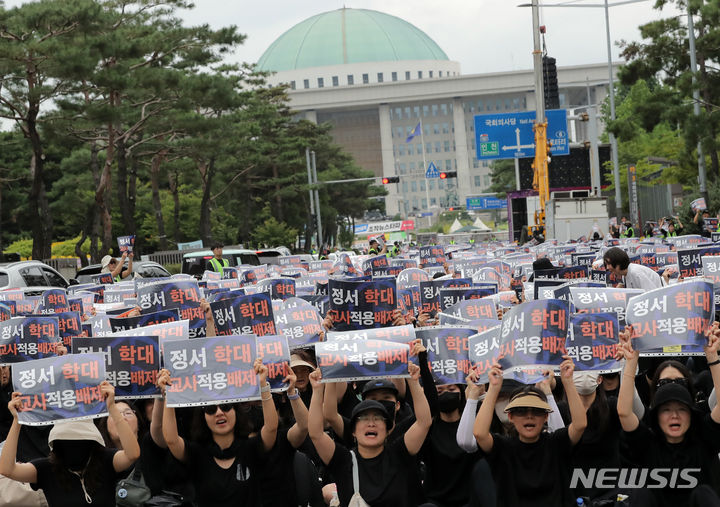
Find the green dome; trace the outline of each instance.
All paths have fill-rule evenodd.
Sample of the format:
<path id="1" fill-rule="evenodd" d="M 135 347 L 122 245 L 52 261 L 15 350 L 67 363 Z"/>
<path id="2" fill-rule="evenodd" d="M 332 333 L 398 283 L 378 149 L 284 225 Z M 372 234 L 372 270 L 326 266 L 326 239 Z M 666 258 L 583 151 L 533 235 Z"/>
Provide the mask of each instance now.
<path id="1" fill-rule="evenodd" d="M 417 60 L 449 60 L 447 56 L 434 41 L 423 32 L 409 23 L 397 17 L 371 10 L 344 8 L 319 14 L 299 23 L 280 36 L 264 53 L 258 61 L 258 66 L 261 70 L 276 71 L 285 71 L 304 68 L 370 62 Z"/>

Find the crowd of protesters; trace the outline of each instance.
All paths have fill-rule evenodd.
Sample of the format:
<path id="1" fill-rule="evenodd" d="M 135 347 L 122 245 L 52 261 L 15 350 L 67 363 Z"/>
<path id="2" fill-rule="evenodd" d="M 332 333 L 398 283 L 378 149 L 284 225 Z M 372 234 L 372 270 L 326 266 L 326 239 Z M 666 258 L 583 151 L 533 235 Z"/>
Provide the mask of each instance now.
<path id="1" fill-rule="evenodd" d="M 12 387 L 8 367 L 0 369 L 0 440 L 4 440 L 0 463 L 0 505 L 100 506 L 129 505 L 118 500 L 119 483 L 140 477 L 150 496 L 137 505 L 259 506 L 270 507 L 310 506 L 437 507 L 545 507 L 583 505 L 681 506 L 720 507 L 720 413 L 715 394 L 720 388 L 720 329 L 716 323 L 706 331 L 705 357 L 639 358 L 632 345 L 630 327 L 621 334 L 618 358 L 625 360 L 622 373 L 576 372 L 572 358 L 566 355 L 557 372 L 545 371 L 545 380 L 532 386 L 505 379 L 499 364 L 493 363 L 487 384 L 477 384 L 477 372 L 472 368 L 464 385 L 434 385 L 424 345 L 417 339 L 410 346 L 420 365 L 410 364 L 407 379 L 380 379 L 351 382 L 324 382 L 311 348 L 293 351 L 286 393 L 270 393 L 267 367 L 258 359 L 254 367 L 260 386 L 260 401 L 177 409 L 166 406 L 163 399 L 115 402 L 113 387 L 106 382 L 101 386 L 110 416 L 103 419 L 59 422 L 50 428 L 19 425 L 20 393 Z M 624 287 L 651 290 L 667 283 L 654 271 L 634 263 L 621 248 L 605 249 L 600 262 Z M 653 477 L 657 487 L 624 488 L 621 484 L 573 483 L 571 476 L 578 468 L 586 475 L 592 470 L 667 470 L 667 475 Z M 429 315 L 398 314 L 394 324 L 432 325 Z M 157 377 L 161 392 L 171 383 L 172 373 L 164 368 Z M 612 237 L 635 234 L 631 226 L 609 228 Z M 368 244 L 372 255 L 389 253 L 375 241 Z M 125 276 L 116 267 L 122 263 L 102 262 L 114 276 Z M 666 223 L 668 235 L 676 234 L 683 224 Z M 535 270 L 553 266 L 546 258 L 535 261 Z M 326 331 L 333 328 L 332 317 L 323 321 Z M 209 325 L 213 313 L 206 311 Z"/>

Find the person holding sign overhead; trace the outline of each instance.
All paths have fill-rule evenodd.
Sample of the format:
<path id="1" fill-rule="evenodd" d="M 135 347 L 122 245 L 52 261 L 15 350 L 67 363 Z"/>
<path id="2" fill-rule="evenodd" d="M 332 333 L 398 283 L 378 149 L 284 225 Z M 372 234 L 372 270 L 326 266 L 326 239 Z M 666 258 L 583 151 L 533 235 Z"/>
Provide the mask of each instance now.
<path id="1" fill-rule="evenodd" d="M 166 443 L 174 458 L 189 466 L 197 495 L 196 500 L 199 507 L 234 507 L 240 505 L 258 505 L 259 492 L 255 478 L 260 469 L 262 456 L 275 446 L 278 426 L 278 417 L 267 380 L 268 368 L 259 357 L 254 364 L 254 369 L 259 381 L 262 404 L 263 424 L 258 436 L 249 436 L 251 421 L 246 417 L 242 417 L 237 404 L 229 403 L 214 404 L 201 407 L 203 421 L 198 424 L 193 440 L 187 441 L 179 436 L 174 408 L 165 406 L 163 418 L 162 431 Z M 158 385 L 163 392 L 171 382 L 171 373 L 163 368 L 158 378 Z"/>
<path id="2" fill-rule="evenodd" d="M 634 263 L 631 263 L 628 255 L 625 251 L 617 247 L 612 247 L 606 251 L 603 257 L 603 261 L 606 269 L 618 278 L 622 277 L 623 283 L 625 288 L 641 289 L 646 291 L 654 289 L 661 288 L 663 284 L 661 277 L 649 267 Z"/>
<path id="3" fill-rule="evenodd" d="M 407 366 L 410 374 L 408 382 L 414 406 L 416 420 L 403 436 L 388 443 L 387 438 L 391 417 L 384 405 L 374 400 L 364 400 L 353 409 L 350 423 L 356 446 L 351 450 L 333 440 L 324 431 L 323 405 L 324 391 L 320 370 L 315 370 L 310 376 L 313 392 L 309 414 L 308 431 L 318 455 L 335 479 L 341 506 L 358 505 L 413 507 L 419 504 L 416 500 L 419 493 L 411 471 L 417 465 L 415 457 L 420 451 L 432 423 L 432 419 L 429 406 L 419 382 L 420 368 L 412 363 Z"/>
<path id="4" fill-rule="evenodd" d="M 29 483 L 34 490 L 42 489 L 50 507 L 75 507 L 87 505 L 102 506 L 115 505 L 115 489 L 118 473 L 128 470 L 140 456 L 140 449 L 135 435 L 114 400 L 114 387 L 105 380 L 99 385 L 122 445 L 122 450 L 106 448 L 102 436 L 92 420 L 57 421 L 49 434 L 50 457 L 33 460 L 29 463 L 15 463 L 20 428 L 17 411 L 22 410 L 22 393 L 14 392 L 8 407 L 13 416 L 13 423 L 0 456 L 0 474 L 17 481 Z"/>
<path id="5" fill-rule="evenodd" d="M 101 261 L 101 273 L 109 273 L 112 275 L 114 282 L 119 282 L 131 275 L 133 271 L 133 262 L 134 254 L 123 253 L 119 261 L 113 257 L 109 255 L 104 256 Z M 125 259 L 128 259 L 128 268 L 123 270 Z"/>

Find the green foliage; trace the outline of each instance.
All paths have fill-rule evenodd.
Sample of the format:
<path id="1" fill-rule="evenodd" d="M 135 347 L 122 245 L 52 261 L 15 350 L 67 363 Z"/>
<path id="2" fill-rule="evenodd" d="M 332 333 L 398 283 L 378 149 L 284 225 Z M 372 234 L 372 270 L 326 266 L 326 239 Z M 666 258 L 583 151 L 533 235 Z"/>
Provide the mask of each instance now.
<path id="1" fill-rule="evenodd" d="M 497 193 L 497 198 L 506 198 L 506 193 L 516 189 L 515 172 L 515 164 L 513 160 L 495 160 L 491 166 L 491 177 L 492 183 L 488 190 L 488 191 Z"/>
<path id="2" fill-rule="evenodd" d="M 262 213 L 263 216 L 267 217 L 264 222 L 256 227 L 252 234 L 253 243 L 259 247 L 272 247 L 282 245 L 289 245 L 294 244 L 297 234 L 297 230 L 289 227 L 284 222 L 280 222 L 274 217 L 270 215 L 270 209 L 267 204 Z"/>
<path id="3" fill-rule="evenodd" d="M 32 248 L 33 240 L 29 238 L 25 239 L 21 239 L 14 241 L 7 246 L 4 251 L 6 253 L 19 253 L 21 257 L 26 258 L 30 258 L 32 254 Z"/>

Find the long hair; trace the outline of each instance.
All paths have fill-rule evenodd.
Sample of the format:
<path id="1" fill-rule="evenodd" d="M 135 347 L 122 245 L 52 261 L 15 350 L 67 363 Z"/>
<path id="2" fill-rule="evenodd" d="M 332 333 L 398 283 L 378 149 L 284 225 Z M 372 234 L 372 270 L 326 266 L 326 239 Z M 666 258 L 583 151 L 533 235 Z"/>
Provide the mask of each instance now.
<path id="1" fill-rule="evenodd" d="M 192 440 L 201 443 L 206 444 L 213 441 L 212 434 L 206 422 L 203 407 L 199 407 L 194 410 L 191 428 L 191 436 Z M 235 414 L 236 419 L 233 431 L 235 439 L 247 438 L 252 431 L 252 425 L 249 417 L 239 409 L 241 405 L 238 403 L 232 404 Z"/>
<path id="2" fill-rule="evenodd" d="M 122 401 L 118 400 L 118 402 L 126 403 L 135 414 L 138 425 L 137 438 L 140 442 L 149 428 L 145 417 L 141 417 L 135 405 L 129 401 Z M 110 436 L 107 425 L 108 417 L 106 417 L 95 419 L 95 424 L 104 440 L 106 447 L 114 449 L 115 445 Z"/>
<path id="3" fill-rule="evenodd" d="M 650 396 L 651 404 L 654 399 L 660 377 L 663 371 L 668 367 L 672 367 L 678 370 L 687 381 L 687 386 L 692 399 L 695 400 L 695 388 L 692 379 L 692 375 L 689 369 L 683 364 L 676 360 L 666 360 L 658 365 L 653 376 L 650 387 Z"/>
<path id="4" fill-rule="evenodd" d="M 100 474 L 102 469 L 101 464 L 103 456 L 104 447 L 96 442 L 92 442 L 93 445 L 88 462 L 82 473 L 82 478 L 89 495 L 92 497 L 101 483 L 101 479 Z M 67 466 L 55 452 L 50 450 L 49 459 L 53 473 L 64 490 L 70 492 L 72 481 L 77 481 L 78 477 L 70 471 Z"/>

